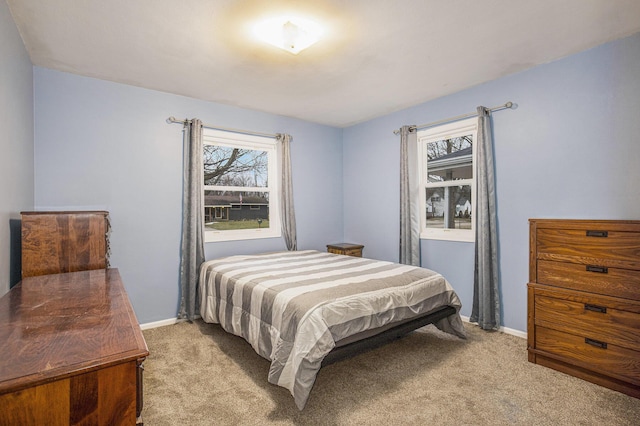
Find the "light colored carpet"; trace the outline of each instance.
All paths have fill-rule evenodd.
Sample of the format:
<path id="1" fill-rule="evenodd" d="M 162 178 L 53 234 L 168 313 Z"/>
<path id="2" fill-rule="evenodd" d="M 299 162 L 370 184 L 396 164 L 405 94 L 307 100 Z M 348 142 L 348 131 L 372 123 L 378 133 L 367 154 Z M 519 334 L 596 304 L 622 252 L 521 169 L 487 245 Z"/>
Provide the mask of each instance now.
<path id="1" fill-rule="evenodd" d="M 440 332 L 432 326 L 425 327 L 383 347 L 321 369 L 304 411 L 297 409 L 288 391 L 267 382 L 269 362 L 258 356 L 244 340 L 224 332 L 219 326 L 195 321 L 143 331 L 151 354 L 145 363 L 143 420 L 147 426 L 182 425 L 465 425 L 640 425 L 640 400 L 528 362 L 525 339 L 497 332 L 485 332 L 467 323 L 468 339 L 462 340 Z"/>

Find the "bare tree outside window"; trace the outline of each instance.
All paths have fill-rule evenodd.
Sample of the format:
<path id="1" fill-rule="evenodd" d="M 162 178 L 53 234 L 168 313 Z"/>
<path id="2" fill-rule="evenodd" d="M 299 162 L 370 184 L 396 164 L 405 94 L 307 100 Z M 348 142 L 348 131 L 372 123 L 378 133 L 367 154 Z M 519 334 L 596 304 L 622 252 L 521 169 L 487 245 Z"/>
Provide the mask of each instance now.
<path id="1" fill-rule="evenodd" d="M 269 222 L 269 172 L 269 153 L 266 151 L 216 145 L 205 144 L 203 154 L 205 195 L 205 226 L 217 230 L 227 230 L 269 228 Z"/>
<path id="2" fill-rule="evenodd" d="M 426 203 L 427 227 L 454 229 L 471 229 L 471 186 L 467 184 L 456 185 L 453 181 L 473 179 L 473 162 L 472 158 L 473 140 L 471 134 L 452 138 L 433 141 L 426 143 L 427 169 L 427 185 L 425 189 Z"/>
<path id="3" fill-rule="evenodd" d="M 212 145 L 205 145 L 203 154 L 204 166 L 204 185 L 224 186 L 266 187 L 268 183 L 268 157 L 266 151 L 260 151 Z"/>
<path id="4" fill-rule="evenodd" d="M 419 184 L 421 195 L 419 203 L 422 212 L 420 238 L 430 239 L 471 242 L 475 240 L 474 210 L 475 166 L 475 142 L 477 134 L 478 118 L 472 117 L 467 119 L 454 121 L 421 129 L 417 132 L 418 152 L 417 160 Z"/>

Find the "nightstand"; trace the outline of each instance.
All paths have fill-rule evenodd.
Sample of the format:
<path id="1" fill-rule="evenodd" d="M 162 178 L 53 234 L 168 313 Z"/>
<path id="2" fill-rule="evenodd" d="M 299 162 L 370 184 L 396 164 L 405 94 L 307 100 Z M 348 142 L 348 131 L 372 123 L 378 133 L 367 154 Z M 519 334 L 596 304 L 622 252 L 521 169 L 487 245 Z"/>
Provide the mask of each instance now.
<path id="1" fill-rule="evenodd" d="M 327 245 L 327 251 L 330 253 L 346 255 L 357 257 L 362 257 L 362 252 L 364 245 L 345 243 L 338 243 L 336 244 L 331 244 Z"/>

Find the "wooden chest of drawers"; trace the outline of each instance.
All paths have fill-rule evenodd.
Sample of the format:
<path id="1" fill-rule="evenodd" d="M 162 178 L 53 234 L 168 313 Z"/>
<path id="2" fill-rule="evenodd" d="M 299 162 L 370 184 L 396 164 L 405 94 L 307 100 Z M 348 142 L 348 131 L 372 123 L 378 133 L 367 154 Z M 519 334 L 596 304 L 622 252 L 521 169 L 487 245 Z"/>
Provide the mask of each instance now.
<path id="1" fill-rule="evenodd" d="M 108 267 L 108 241 L 107 236 L 109 229 L 108 211 L 75 211 L 69 212 L 61 211 L 59 212 L 22 212 L 22 278 L 42 275 L 99 269 L 104 269 Z"/>
<path id="2" fill-rule="evenodd" d="M 528 292 L 528 345 L 529 361 L 552 368 L 621 392 L 640 398 L 640 221 L 559 220 L 530 219 L 530 258 Z"/>

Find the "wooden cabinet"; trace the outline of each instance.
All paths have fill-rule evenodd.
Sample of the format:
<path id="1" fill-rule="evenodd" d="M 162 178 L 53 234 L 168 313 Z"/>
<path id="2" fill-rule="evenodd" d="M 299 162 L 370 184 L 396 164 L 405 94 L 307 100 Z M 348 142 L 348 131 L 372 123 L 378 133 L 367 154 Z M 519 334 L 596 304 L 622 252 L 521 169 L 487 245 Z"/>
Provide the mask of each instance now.
<path id="1" fill-rule="evenodd" d="M 364 245 L 345 243 L 339 243 L 337 244 L 333 244 L 327 245 L 327 251 L 330 253 L 346 255 L 358 257 L 362 257 L 362 252 Z"/>
<path id="2" fill-rule="evenodd" d="M 108 211 L 76 211 L 74 212 L 22 212 L 22 278 L 26 277 L 86 270 L 101 269 L 108 267 L 108 240 L 107 235 L 109 230 Z"/>
<path id="3" fill-rule="evenodd" d="M 0 340 L 2 344 L 2 356 L 0 360 L 0 425 L 134 425 L 142 407 L 142 389 L 141 364 L 149 352 L 135 315 L 116 268 L 94 270 L 25 278 L 0 299 Z"/>
<path id="4" fill-rule="evenodd" d="M 528 345 L 529 361 L 555 369 L 636 397 L 640 399 L 640 221 L 568 220 L 530 219 L 530 258 L 528 292 Z"/>

